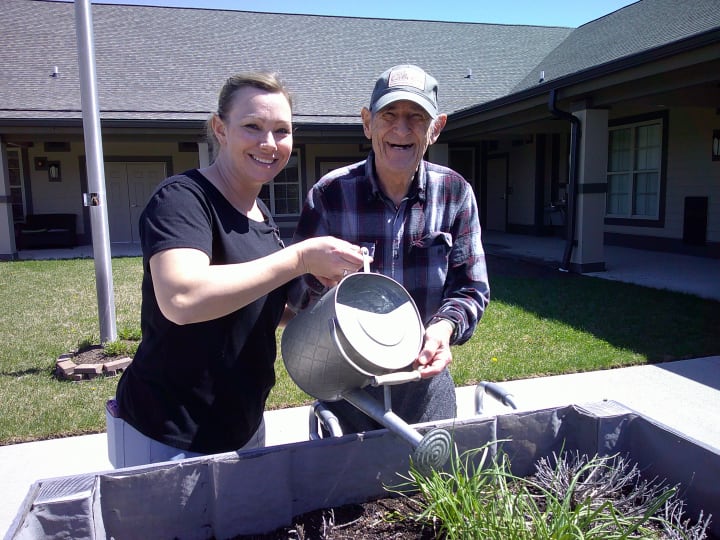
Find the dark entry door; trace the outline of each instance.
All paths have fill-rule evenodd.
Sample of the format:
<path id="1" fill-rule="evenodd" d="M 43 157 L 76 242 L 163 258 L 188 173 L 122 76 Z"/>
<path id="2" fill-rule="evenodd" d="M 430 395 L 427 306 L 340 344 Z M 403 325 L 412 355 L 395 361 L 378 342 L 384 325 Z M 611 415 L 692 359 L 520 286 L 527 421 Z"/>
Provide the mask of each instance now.
<path id="1" fill-rule="evenodd" d="M 507 193 L 508 171 L 508 154 L 487 157 L 487 202 L 486 206 L 487 216 L 486 228 L 490 230 L 505 232 L 507 224 Z"/>

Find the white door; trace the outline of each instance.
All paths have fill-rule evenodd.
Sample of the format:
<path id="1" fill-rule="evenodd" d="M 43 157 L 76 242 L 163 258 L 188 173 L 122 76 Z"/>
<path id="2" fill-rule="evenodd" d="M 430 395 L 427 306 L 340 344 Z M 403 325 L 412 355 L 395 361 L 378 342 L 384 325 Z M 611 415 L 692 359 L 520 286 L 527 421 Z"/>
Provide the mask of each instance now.
<path id="1" fill-rule="evenodd" d="M 106 162 L 105 167 L 105 175 L 108 204 L 108 214 L 110 241 L 117 243 L 126 243 L 139 242 L 138 225 L 138 219 L 150 195 L 154 189 L 166 176 L 166 167 L 164 162 Z"/>
<path id="2" fill-rule="evenodd" d="M 487 163 L 487 201 L 486 208 L 487 214 L 486 229 L 491 230 L 505 232 L 507 223 L 507 189 L 508 167 L 508 159 L 507 155 L 501 155 L 499 156 L 489 157 Z"/>
<path id="3" fill-rule="evenodd" d="M 111 242 L 132 242 L 132 233 L 128 213 L 129 205 L 127 185 L 127 177 L 126 164 L 121 162 L 105 162 L 105 179 L 107 199 L 107 207 L 109 231 Z"/>
<path id="4" fill-rule="evenodd" d="M 152 163 L 127 163 L 127 167 L 129 210 L 129 215 L 132 233 L 132 242 L 140 242 L 138 228 L 139 218 L 148 200 L 156 187 L 166 176 L 166 164 L 162 162 L 156 162 Z"/>

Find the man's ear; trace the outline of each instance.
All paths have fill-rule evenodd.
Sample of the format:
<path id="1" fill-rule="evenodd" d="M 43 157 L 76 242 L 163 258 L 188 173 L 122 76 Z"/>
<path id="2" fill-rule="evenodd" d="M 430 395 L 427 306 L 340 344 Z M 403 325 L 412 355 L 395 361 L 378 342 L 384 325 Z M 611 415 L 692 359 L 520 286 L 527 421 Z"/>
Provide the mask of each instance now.
<path id="1" fill-rule="evenodd" d="M 363 130 L 365 135 L 367 139 L 371 140 L 372 136 L 370 126 L 372 118 L 372 114 L 367 107 L 363 107 L 361 111 L 361 116 L 363 124 Z"/>
<path id="2" fill-rule="evenodd" d="M 446 124 L 447 120 L 447 114 L 439 114 L 434 120 L 431 126 L 430 143 L 431 144 L 435 143 Z"/>

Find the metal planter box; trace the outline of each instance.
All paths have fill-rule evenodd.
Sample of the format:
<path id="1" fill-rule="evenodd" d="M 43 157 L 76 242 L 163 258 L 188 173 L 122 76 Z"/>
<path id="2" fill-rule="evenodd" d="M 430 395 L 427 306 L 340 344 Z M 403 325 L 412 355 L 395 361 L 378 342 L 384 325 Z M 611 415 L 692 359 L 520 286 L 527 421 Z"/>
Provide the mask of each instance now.
<path id="1" fill-rule="evenodd" d="M 6 537 L 10 539 L 63 538 L 83 539 L 138 538 L 224 539 L 243 534 L 261 534 L 292 523 L 292 517 L 311 510 L 367 501 L 387 495 L 384 486 L 400 483 L 397 474 L 407 472 L 411 451 L 407 443 L 385 429 L 367 433 L 290 444 L 239 453 L 228 453 L 182 461 L 38 481 L 31 487 Z M 482 446 L 489 441 L 510 439 L 501 445 L 509 456 L 514 474 L 525 475 L 534 472 L 534 464 L 539 458 L 566 450 L 592 455 L 629 454 L 648 478 L 666 478 L 669 484 L 682 484 L 688 514 L 696 518 L 701 510 L 720 517 L 720 452 L 711 449 L 617 403 L 610 401 L 593 404 L 568 406 L 525 412 L 415 426 L 421 432 L 437 425 L 450 431 L 460 452 Z M 709 532 L 720 534 L 720 520 L 714 520 Z"/>

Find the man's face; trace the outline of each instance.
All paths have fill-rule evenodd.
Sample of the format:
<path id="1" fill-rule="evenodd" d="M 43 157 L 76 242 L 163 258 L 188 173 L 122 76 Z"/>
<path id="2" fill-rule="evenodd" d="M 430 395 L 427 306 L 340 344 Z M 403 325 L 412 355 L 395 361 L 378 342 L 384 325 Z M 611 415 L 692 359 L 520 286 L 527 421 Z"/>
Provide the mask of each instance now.
<path id="1" fill-rule="evenodd" d="M 377 112 L 373 116 L 367 108 L 363 109 L 362 114 L 365 135 L 371 140 L 375 156 L 376 168 L 382 179 L 385 174 L 402 175 L 409 178 L 414 174 L 428 146 L 436 140 L 439 133 L 430 116 L 421 106 L 413 102 L 405 100 L 401 100 L 392 103 Z"/>

